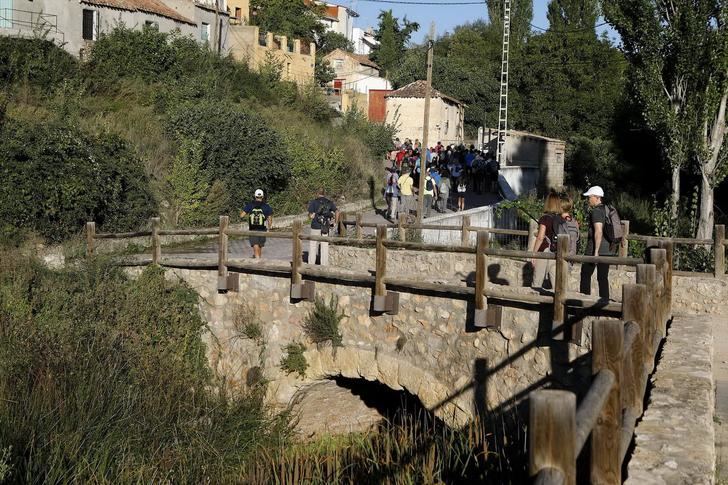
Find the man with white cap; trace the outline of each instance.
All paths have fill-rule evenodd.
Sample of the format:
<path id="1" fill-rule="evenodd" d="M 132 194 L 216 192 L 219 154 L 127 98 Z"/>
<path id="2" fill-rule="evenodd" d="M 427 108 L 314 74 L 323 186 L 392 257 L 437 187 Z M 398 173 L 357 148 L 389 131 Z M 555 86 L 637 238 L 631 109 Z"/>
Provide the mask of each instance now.
<path id="1" fill-rule="evenodd" d="M 249 231 L 258 231 L 265 232 L 271 229 L 272 225 L 272 210 L 271 206 L 264 202 L 264 191 L 258 188 L 254 193 L 254 201 L 247 203 L 240 214 L 241 219 L 248 217 Z M 260 236 L 250 236 L 249 241 L 254 253 L 254 258 L 258 259 L 262 258 L 262 249 L 265 245 L 266 239 L 263 234 Z"/>
<path id="2" fill-rule="evenodd" d="M 611 256 L 610 246 L 605 236 L 604 229 L 607 222 L 607 213 L 605 205 L 603 204 L 604 192 L 600 186 L 591 186 L 584 194 L 591 209 L 588 219 L 588 239 L 585 254 L 589 256 Z M 609 299 L 609 283 L 608 279 L 609 265 L 601 263 L 583 263 L 581 269 L 580 292 L 587 295 L 591 294 L 591 279 L 596 266 L 600 299 Z"/>

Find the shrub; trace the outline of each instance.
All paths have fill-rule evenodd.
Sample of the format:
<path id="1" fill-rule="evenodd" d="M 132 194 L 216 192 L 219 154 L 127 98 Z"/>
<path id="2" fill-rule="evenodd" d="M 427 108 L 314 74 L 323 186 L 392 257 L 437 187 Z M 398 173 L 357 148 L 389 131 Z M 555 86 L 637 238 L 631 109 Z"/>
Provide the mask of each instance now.
<path id="1" fill-rule="evenodd" d="M 392 148 L 392 140 L 398 131 L 396 126 L 390 124 L 373 122 L 368 121 L 366 114 L 360 110 L 355 105 L 344 114 L 342 122 L 342 128 L 344 132 L 358 136 L 366 145 L 374 158 L 380 159 Z"/>
<path id="2" fill-rule="evenodd" d="M 338 301 L 338 297 L 332 295 L 328 303 L 322 298 L 316 297 L 313 308 L 306 317 L 303 326 L 305 332 L 314 343 L 319 343 L 327 341 L 331 341 L 333 348 L 342 346 L 342 336 L 339 329 L 339 324 L 346 316 L 343 312 L 339 314 Z"/>
<path id="3" fill-rule="evenodd" d="M 234 316 L 234 324 L 237 335 L 259 342 L 262 342 L 263 338 L 263 333 L 261 324 L 259 320 L 258 315 L 254 307 L 243 302 L 237 309 Z"/>
<path id="4" fill-rule="evenodd" d="M 7 253 L 0 255 L 0 396 L 9 398 L 0 400 L 0 444 L 11 447 L 12 482 L 54 483 L 134 483 L 139 482 L 230 483 L 251 452 L 285 436 L 285 422 L 270 418 L 262 404 L 264 389 L 249 395 L 234 397 L 223 387 L 217 386 L 208 366 L 202 335 L 206 328 L 196 307 L 198 296 L 187 288 L 165 279 L 163 270 L 149 267 L 134 282 L 127 281 L 122 272 L 101 262 L 55 273 L 29 259 Z"/>
<path id="5" fill-rule="evenodd" d="M 0 85 L 18 82 L 26 82 L 47 89 L 59 84 L 63 80 L 75 77 L 78 72 L 78 61 L 64 50 L 50 41 L 42 39 L 25 39 L 2 36 L 0 40 Z"/>
<path id="6" fill-rule="evenodd" d="M 240 108 L 221 101 L 204 100 L 196 103 L 184 103 L 170 112 L 166 126 L 167 132 L 177 140 L 197 138 L 201 144 L 203 153 L 202 166 L 210 179 L 224 181 L 231 199 L 225 210 L 232 212 L 240 209 L 256 188 L 262 188 L 268 193 L 282 191 L 286 187 L 291 171 L 291 160 L 286 152 L 286 147 L 277 133 L 268 127 L 261 118 Z"/>
<path id="7" fill-rule="evenodd" d="M 308 364 L 304 355 L 306 349 L 303 344 L 294 342 L 287 344 L 284 348 L 286 354 L 281 359 L 280 365 L 282 370 L 289 374 L 296 372 L 301 377 L 305 377 L 305 372 L 308 367 Z"/>
<path id="8" fill-rule="evenodd" d="M 122 230 L 136 227 L 156 212 L 156 206 L 141 164 L 121 139 L 112 135 L 90 136 L 71 126 L 53 122 L 48 123 L 16 122 L 10 121 L 0 133 L 4 140 L 0 148 L 0 219 L 15 227 L 33 230 L 51 240 L 57 241 L 80 231 L 85 221 L 94 220 L 105 230 Z"/>

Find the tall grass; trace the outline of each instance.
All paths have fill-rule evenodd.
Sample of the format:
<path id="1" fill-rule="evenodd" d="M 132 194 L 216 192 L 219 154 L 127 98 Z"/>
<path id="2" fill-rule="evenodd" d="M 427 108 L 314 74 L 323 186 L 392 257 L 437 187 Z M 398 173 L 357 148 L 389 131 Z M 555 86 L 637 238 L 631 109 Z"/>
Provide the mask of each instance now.
<path id="1" fill-rule="evenodd" d="M 235 396 L 212 378 L 200 336 L 205 328 L 195 307 L 197 296 L 187 288 L 166 282 L 162 270 L 149 268 L 135 282 L 130 282 L 117 270 L 99 262 L 78 269 L 52 272 L 17 254 L 2 253 L 0 262 L 0 449 L 9 449 L 10 482 L 21 483 L 226 483 L 232 481 L 246 461 L 260 446 L 270 446 L 287 434 L 287 420 L 269 415 L 263 405 L 263 389 L 258 388 L 246 396 Z"/>

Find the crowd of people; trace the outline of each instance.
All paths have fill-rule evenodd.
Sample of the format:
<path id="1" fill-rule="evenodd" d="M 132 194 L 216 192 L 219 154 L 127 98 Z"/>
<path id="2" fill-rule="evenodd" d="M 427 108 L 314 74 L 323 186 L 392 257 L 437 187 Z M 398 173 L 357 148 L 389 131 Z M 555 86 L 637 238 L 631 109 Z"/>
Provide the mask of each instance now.
<path id="1" fill-rule="evenodd" d="M 385 186 L 384 193 L 387 204 L 386 217 L 392 222 L 401 214 L 410 215 L 417 210 L 416 203 L 420 185 L 420 177 L 425 176 L 423 193 L 424 209 L 423 217 L 429 217 L 433 209 L 438 212 L 444 212 L 449 209 L 457 211 L 465 210 L 466 194 L 470 191 L 480 194 L 497 191 L 498 172 L 499 167 L 494 154 L 488 151 L 477 150 L 473 144 L 468 147 L 461 145 L 443 145 L 439 140 L 434 147 L 423 149 L 419 141 L 407 139 L 400 141 L 398 137 L 394 142 L 394 148 L 389 155 L 389 164 L 384 182 Z"/>

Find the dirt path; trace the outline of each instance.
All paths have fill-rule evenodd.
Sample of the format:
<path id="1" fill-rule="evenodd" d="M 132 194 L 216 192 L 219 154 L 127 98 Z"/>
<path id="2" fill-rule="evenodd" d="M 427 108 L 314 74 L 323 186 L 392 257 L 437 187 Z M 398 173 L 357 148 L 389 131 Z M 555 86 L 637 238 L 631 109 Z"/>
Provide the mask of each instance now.
<path id="1" fill-rule="evenodd" d="M 715 414 L 716 464 L 716 485 L 728 485 L 728 323 L 721 319 L 716 319 L 716 324 L 713 329 L 714 339 L 713 372 L 716 390 Z"/>

